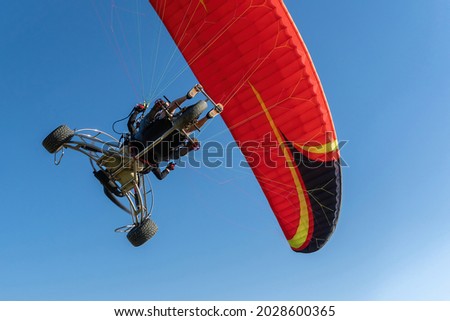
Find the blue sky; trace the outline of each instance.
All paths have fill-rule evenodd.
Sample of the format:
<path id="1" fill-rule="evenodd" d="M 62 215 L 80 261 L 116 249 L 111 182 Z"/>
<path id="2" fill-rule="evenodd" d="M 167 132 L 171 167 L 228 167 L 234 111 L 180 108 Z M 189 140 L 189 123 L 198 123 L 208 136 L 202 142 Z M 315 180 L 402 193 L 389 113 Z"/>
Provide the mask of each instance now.
<path id="1" fill-rule="evenodd" d="M 164 94 L 171 98 L 183 95 L 196 82 L 145 0 L 86 1 L 26 0 L 4 4 L 0 13 L 0 101 L 3 113 L 0 129 L 4 143 L 1 161 L 3 184 L 1 211 L 3 228 L 0 234 L 0 300 L 446 300 L 450 299 L 450 199 L 450 152 L 448 148 L 450 87 L 450 6 L 447 0 L 387 1 L 326 0 L 306 1 L 290 0 L 286 3 L 308 47 L 324 87 L 340 139 L 348 141 L 341 154 L 350 167 L 343 168 L 344 193 L 340 220 L 334 235 L 322 250 L 309 256 L 291 252 L 251 171 L 237 166 L 243 157 L 235 151 L 233 168 L 178 168 L 164 181 L 154 183 L 156 201 L 153 217 L 159 227 L 158 235 L 142 248 L 133 248 L 122 235 L 113 232 L 115 228 L 129 223 L 129 219 L 104 197 L 85 156 L 67 152 L 60 166 L 54 167 L 52 157 L 41 146 L 42 139 L 59 124 L 65 123 L 74 128 L 93 127 L 110 131 L 112 122 L 127 115 L 131 107 L 144 97 L 151 98 Z M 205 143 L 211 138 L 225 144 L 233 141 L 223 122 L 217 119 L 198 136 Z"/>

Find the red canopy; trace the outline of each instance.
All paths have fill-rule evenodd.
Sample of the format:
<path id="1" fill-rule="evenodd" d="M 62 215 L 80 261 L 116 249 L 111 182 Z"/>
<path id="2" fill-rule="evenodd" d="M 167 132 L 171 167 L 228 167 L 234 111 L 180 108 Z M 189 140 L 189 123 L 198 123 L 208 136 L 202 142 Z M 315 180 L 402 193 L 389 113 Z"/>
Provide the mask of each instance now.
<path id="1" fill-rule="evenodd" d="M 319 79 L 304 43 L 284 4 L 278 0 L 229 0 L 225 1 L 163 0 L 150 0 L 196 77 L 213 99 L 226 105 L 222 116 L 256 176 L 292 249 L 301 252 L 313 252 L 322 247 L 335 229 L 339 213 L 341 196 L 341 173 L 337 138 L 328 105 Z"/>

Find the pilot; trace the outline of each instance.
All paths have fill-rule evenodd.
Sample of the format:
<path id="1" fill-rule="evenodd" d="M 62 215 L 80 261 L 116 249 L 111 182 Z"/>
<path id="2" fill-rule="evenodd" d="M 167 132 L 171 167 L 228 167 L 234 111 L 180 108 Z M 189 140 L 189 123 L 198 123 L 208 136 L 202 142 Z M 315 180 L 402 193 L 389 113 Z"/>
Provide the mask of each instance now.
<path id="1" fill-rule="evenodd" d="M 144 113 L 148 107 L 148 103 L 140 103 L 135 106 L 128 120 L 127 126 L 132 138 L 142 141 L 143 139 L 139 132 L 143 133 L 154 121 L 166 118 L 167 116 L 172 117 L 175 110 L 183 104 L 186 100 L 194 98 L 203 88 L 200 84 L 197 84 L 184 96 L 177 99 L 169 103 L 161 99 L 156 100 L 154 105 L 148 114 L 143 119 L 140 123 L 136 123 L 136 118 L 140 113 Z M 193 132 L 196 128 L 200 128 L 205 124 L 207 120 L 212 119 L 223 111 L 223 106 L 220 104 L 208 112 L 206 116 L 196 122 L 197 123 L 187 130 L 187 134 Z"/>
<path id="2" fill-rule="evenodd" d="M 154 105 L 148 114 L 144 116 L 141 122 L 137 121 L 137 117 L 140 113 L 144 113 L 149 106 L 146 102 L 137 104 L 133 109 L 129 117 L 127 124 L 128 129 L 131 136 L 131 141 L 144 143 L 145 140 L 143 136 L 147 129 L 157 120 L 161 120 L 168 117 L 171 118 L 177 108 L 181 106 L 186 100 L 194 98 L 204 88 L 199 84 L 197 84 L 184 96 L 177 99 L 169 103 L 161 99 L 156 100 Z M 155 157 L 149 157 L 154 159 L 148 159 L 142 160 L 149 166 L 147 171 L 152 171 L 157 178 L 161 180 L 165 178 L 169 172 L 175 168 L 175 164 L 170 162 L 162 172 L 159 167 L 159 163 Z M 192 150 L 198 150 L 200 146 L 199 142 L 195 139 L 186 140 L 178 150 L 171 153 L 169 157 L 175 159 L 185 155 Z M 186 130 L 186 133 L 189 134 L 203 126 L 208 120 L 213 118 L 223 111 L 223 106 L 219 104 L 209 111 L 206 116 L 196 122 L 196 123 Z"/>

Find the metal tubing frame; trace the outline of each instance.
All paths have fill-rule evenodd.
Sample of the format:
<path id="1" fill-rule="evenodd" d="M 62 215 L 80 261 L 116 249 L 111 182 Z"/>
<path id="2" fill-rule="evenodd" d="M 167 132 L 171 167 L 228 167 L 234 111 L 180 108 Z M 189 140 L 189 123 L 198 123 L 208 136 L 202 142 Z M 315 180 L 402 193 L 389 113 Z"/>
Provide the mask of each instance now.
<path id="1" fill-rule="evenodd" d="M 151 213 L 147 205 L 147 193 L 146 182 L 144 176 L 138 172 L 137 162 L 133 162 L 136 159 L 125 154 L 119 140 L 107 133 L 96 129 L 85 128 L 85 129 L 75 130 L 74 137 L 79 139 L 72 140 L 64 144 L 64 147 L 80 152 L 85 155 L 90 159 L 91 166 L 96 170 L 95 165 L 102 169 L 106 169 L 99 162 L 104 155 L 120 155 L 124 161 L 122 166 L 116 171 L 112 173 L 113 179 L 120 172 L 125 165 L 129 165 L 132 161 L 134 166 L 134 174 L 137 179 L 134 183 L 134 196 L 132 191 L 133 189 L 124 194 L 130 205 L 132 215 L 133 224 L 141 224 Z M 167 131 L 162 139 L 156 141 L 149 147 L 152 148 L 163 139 L 167 137 L 174 129 L 173 128 L 169 131 Z M 101 138 L 102 135 L 112 140 L 113 142 L 108 142 Z M 138 208 L 136 205 L 136 197 L 140 205 Z M 98 146 L 100 144 L 103 146 Z"/>

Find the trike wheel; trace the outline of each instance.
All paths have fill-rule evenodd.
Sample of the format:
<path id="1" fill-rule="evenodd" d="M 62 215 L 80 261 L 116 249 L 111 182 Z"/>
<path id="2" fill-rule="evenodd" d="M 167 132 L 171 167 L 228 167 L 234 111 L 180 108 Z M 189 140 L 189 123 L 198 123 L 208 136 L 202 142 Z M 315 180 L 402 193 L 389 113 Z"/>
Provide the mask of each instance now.
<path id="1" fill-rule="evenodd" d="M 42 144 L 46 150 L 50 153 L 54 153 L 60 149 L 64 144 L 71 140 L 71 139 L 74 135 L 74 131 L 67 126 L 66 125 L 62 125 L 58 127 L 53 131 L 43 140 Z"/>
<path id="2" fill-rule="evenodd" d="M 136 247 L 141 246 L 155 235 L 158 229 L 157 225 L 150 218 L 146 218 L 143 222 L 135 226 L 128 232 L 127 237 L 131 244 Z"/>

